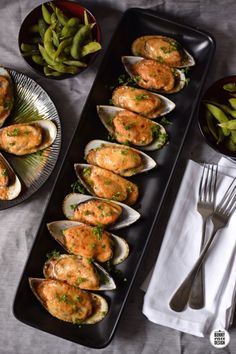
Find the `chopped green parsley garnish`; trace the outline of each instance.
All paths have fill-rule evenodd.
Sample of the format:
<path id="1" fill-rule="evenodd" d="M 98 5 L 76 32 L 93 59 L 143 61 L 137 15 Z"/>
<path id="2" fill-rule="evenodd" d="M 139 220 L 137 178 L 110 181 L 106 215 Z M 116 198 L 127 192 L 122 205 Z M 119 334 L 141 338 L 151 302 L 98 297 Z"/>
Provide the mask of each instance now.
<path id="1" fill-rule="evenodd" d="M 145 94 L 139 94 L 141 95 L 136 95 L 135 98 L 136 101 L 139 101 L 144 100 L 149 98 L 149 95 Z"/>
<path id="2" fill-rule="evenodd" d="M 7 176 L 8 174 L 7 169 L 3 169 L 1 173 L 2 176 Z"/>
<path id="3" fill-rule="evenodd" d="M 18 128 L 14 128 L 12 131 L 8 132 L 7 131 L 7 136 L 12 137 L 17 136 L 19 132 L 19 129 Z"/>
<path id="4" fill-rule="evenodd" d="M 86 281 L 87 281 L 87 279 L 82 277 L 78 277 L 76 280 L 76 285 L 78 285 Z"/>
<path id="5" fill-rule="evenodd" d="M 77 192 L 82 194 L 86 194 L 86 192 L 85 188 L 84 188 L 79 180 L 75 181 L 75 182 L 71 184 L 71 189 L 72 187 L 73 192 Z"/>
<path id="6" fill-rule="evenodd" d="M 162 64 L 164 61 L 163 57 L 159 56 L 156 58 L 157 61 Z"/>
<path id="7" fill-rule="evenodd" d="M 160 121 L 160 123 L 164 126 L 166 126 L 172 124 L 172 122 L 165 117 L 163 117 Z"/>
<path id="8" fill-rule="evenodd" d="M 95 226 L 97 227 L 93 227 L 92 232 L 100 241 L 102 239 L 103 229 L 103 227 L 101 226 Z"/>
<path id="9" fill-rule="evenodd" d="M 64 302 L 64 303 L 72 305 L 73 303 L 73 301 L 68 298 L 68 295 L 64 294 L 62 295 L 57 295 L 57 298 L 59 302 Z"/>
<path id="10" fill-rule="evenodd" d="M 117 191 L 119 192 L 117 192 L 113 195 L 111 199 L 116 200 L 120 197 L 121 192 Z"/>
<path id="11" fill-rule="evenodd" d="M 126 130 L 128 130 L 132 128 L 135 124 L 133 123 L 126 123 L 128 124 L 124 124 L 125 131 Z"/>
<path id="12" fill-rule="evenodd" d="M 132 186 L 129 185 L 127 188 L 127 192 L 130 194 L 132 191 Z"/>
<path id="13" fill-rule="evenodd" d="M 90 176 L 91 174 L 91 168 L 90 167 L 87 167 L 83 168 L 83 175 L 86 176 Z"/>
<path id="14" fill-rule="evenodd" d="M 160 131 L 160 127 L 157 125 L 152 125 L 151 128 L 152 134 L 154 138 L 159 136 Z"/>
<path id="15" fill-rule="evenodd" d="M 99 204 L 97 208 L 100 210 L 103 210 L 104 208 L 105 207 L 101 204 Z"/>
<path id="16" fill-rule="evenodd" d="M 70 207 L 72 210 L 76 210 L 78 204 L 71 204 Z"/>
<path id="17" fill-rule="evenodd" d="M 53 257 L 58 258 L 61 254 L 59 251 L 55 250 L 52 251 L 46 254 L 46 258 L 49 259 Z"/>

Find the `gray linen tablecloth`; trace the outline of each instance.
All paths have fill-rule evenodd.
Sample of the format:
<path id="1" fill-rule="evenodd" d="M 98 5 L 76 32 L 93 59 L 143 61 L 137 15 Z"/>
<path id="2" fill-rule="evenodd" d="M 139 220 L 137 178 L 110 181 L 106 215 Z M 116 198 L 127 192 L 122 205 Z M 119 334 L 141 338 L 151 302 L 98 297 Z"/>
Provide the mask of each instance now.
<path id="1" fill-rule="evenodd" d="M 170 14 L 180 21 L 200 28 L 210 32 L 216 38 L 217 46 L 215 57 L 210 70 L 206 86 L 220 77 L 236 73 L 236 20 L 236 2 L 232 0 L 181 0 L 142 0 L 114 1 L 110 0 L 88 1 L 80 2 L 96 14 L 101 26 L 103 41 L 103 51 L 91 68 L 74 79 L 59 81 L 48 80 L 40 77 L 27 66 L 19 53 L 17 40 L 20 24 L 28 13 L 36 6 L 40 4 L 42 0 L 0 0 L 0 64 L 19 70 L 33 78 L 49 93 L 57 108 L 61 119 L 63 135 L 61 154 L 56 168 L 43 188 L 28 200 L 16 207 L 0 212 L 0 317 L 1 321 L 0 332 L 0 354 L 31 354 L 48 353 L 52 354 L 67 353 L 95 353 L 96 350 L 83 347 L 46 333 L 36 330 L 17 321 L 12 314 L 12 305 L 18 283 L 33 242 L 57 172 L 73 133 L 79 121 L 81 112 L 103 55 L 113 32 L 123 12 L 129 7 L 138 7 L 154 9 L 159 13 Z M 236 330 L 234 326 L 230 331 L 231 341 L 226 349 L 214 349 L 211 345 L 208 338 L 199 338 L 156 325 L 148 321 L 142 313 L 143 292 L 139 288 L 141 284 L 154 262 L 157 255 L 153 250 L 158 249 L 159 245 L 152 244 L 148 253 L 129 299 L 113 340 L 108 347 L 99 352 L 104 353 L 148 353 L 172 354 L 189 353 L 193 354 L 236 353 Z M 187 152 L 184 158 L 193 157 L 198 160 L 205 159 L 209 161 L 218 158 L 211 149 L 206 147 L 195 124 L 189 135 Z"/>

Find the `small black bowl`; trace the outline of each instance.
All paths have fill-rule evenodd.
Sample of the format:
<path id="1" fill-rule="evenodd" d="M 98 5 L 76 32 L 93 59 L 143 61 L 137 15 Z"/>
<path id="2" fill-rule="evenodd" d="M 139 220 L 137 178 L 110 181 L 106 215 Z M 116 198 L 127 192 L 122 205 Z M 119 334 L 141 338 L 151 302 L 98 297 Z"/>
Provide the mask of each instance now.
<path id="1" fill-rule="evenodd" d="M 73 77 L 79 74 L 89 67 L 95 59 L 99 52 L 99 51 L 86 56 L 84 61 L 88 65 L 84 68 L 80 68 L 79 72 L 75 74 L 63 74 L 59 76 L 47 76 L 44 74 L 42 66 L 35 63 L 30 56 L 23 56 L 20 47 L 22 43 L 31 43 L 34 35 L 35 34 L 30 32 L 29 28 L 37 23 L 39 18 L 42 17 L 42 4 L 32 10 L 26 17 L 23 22 L 20 29 L 18 39 L 19 50 L 24 59 L 27 63 L 31 67 L 40 75 L 47 78 L 59 80 L 68 78 Z M 101 43 L 101 34 L 100 27 L 96 19 L 92 13 L 87 9 L 78 3 L 66 0 L 55 0 L 50 2 L 63 11 L 63 13 L 69 17 L 78 17 L 83 24 L 83 19 L 84 11 L 86 11 L 88 16 L 89 22 L 95 24 L 92 30 L 92 39 L 100 43 Z M 49 2 L 44 2 L 45 5 L 51 3 Z"/>
<path id="2" fill-rule="evenodd" d="M 236 151 L 231 151 L 226 147 L 225 143 L 217 143 L 210 131 L 207 123 L 206 114 L 206 107 L 204 103 L 206 101 L 216 101 L 221 104 L 225 104 L 229 105 L 228 99 L 232 97 L 231 93 L 223 89 L 224 84 L 233 83 L 236 85 L 236 75 L 231 75 L 233 76 L 224 77 L 220 79 L 211 85 L 204 94 L 202 98 L 199 106 L 198 117 L 198 122 L 200 130 L 206 141 L 208 145 L 212 147 L 216 151 L 221 154 L 227 157 L 236 161 Z M 235 119 L 232 116 L 231 119 Z"/>

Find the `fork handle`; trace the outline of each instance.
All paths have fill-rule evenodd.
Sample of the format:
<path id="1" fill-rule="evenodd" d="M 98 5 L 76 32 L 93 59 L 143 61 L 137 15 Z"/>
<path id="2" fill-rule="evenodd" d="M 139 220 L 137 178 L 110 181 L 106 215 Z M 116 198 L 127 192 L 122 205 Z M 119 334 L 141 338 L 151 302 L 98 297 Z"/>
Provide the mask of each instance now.
<path id="1" fill-rule="evenodd" d="M 214 227 L 214 230 L 211 236 L 205 245 L 199 257 L 195 263 L 191 271 L 190 271 L 185 279 L 178 288 L 171 299 L 169 305 L 171 309 L 177 312 L 180 312 L 184 310 L 188 302 L 190 296 L 193 283 L 198 272 L 201 266 L 209 248 L 214 238 L 217 231 Z"/>
<path id="2" fill-rule="evenodd" d="M 189 300 L 189 306 L 194 309 L 199 309 L 203 308 L 205 303 L 204 296 L 204 268 L 200 267 L 195 278 L 193 283 Z M 200 251 L 201 252 L 203 248 L 205 243 L 206 229 L 207 222 L 208 218 L 206 218 L 203 223 L 202 230 L 202 237 Z"/>

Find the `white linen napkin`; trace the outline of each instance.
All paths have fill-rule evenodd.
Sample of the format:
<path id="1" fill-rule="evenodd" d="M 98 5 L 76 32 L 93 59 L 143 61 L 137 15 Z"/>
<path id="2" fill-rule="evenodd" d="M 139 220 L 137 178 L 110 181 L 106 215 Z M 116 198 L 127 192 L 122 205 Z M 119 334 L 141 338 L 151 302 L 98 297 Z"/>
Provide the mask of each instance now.
<path id="1" fill-rule="evenodd" d="M 184 332 L 201 337 L 209 333 L 214 328 L 229 328 L 233 316 L 236 287 L 236 212 L 231 218 L 227 226 L 218 232 L 214 240 L 210 251 L 204 263 L 205 285 L 205 307 L 200 310 L 195 310 L 188 307 L 182 312 L 175 312 L 169 306 L 169 301 L 194 264 L 199 255 L 201 239 L 202 219 L 196 208 L 198 197 L 198 189 L 203 167 L 194 161 L 189 160 L 166 231 L 159 255 L 153 272 L 151 276 L 147 289 L 144 299 L 143 312 L 150 321 Z M 236 173 L 236 165 L 223 158 L 219 162 L 219 169 L 217 185 L 217 203 L 221 199 Z"/>

